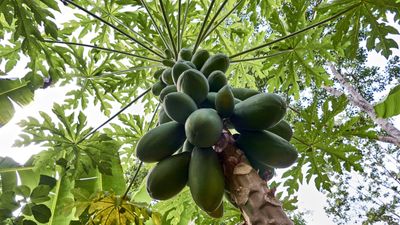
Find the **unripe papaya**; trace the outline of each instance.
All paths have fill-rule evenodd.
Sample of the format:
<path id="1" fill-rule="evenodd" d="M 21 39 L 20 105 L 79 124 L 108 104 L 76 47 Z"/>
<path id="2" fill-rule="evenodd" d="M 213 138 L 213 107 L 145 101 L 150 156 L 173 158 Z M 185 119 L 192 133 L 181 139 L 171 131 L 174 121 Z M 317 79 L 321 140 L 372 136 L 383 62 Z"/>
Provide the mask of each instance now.
<path id="1" fill-rule="evenodd" d="M 170 59 L 166 59 L 162 60 L 162 63 L 164 66 L 171 67 L 175 64 L 175 61 Z"/>
<path id="2" fill-rule="evenodd" d="M 229 66 L 230 62 L 229 57 L 224 54 L 218 53 L 208 58 L 206 62 L 204 64 L 201 69 L 201 72 L 207 77 L 214 71 L 218 70 L 223 72 L 224 73 L 226 72 Z"/>
<path id="3" fill-rule="evenodd" d="M 205 100 L 209 91 L 209 87 L 207 79 L 204 77 L 202 73 L 194 69 L 191 69 L 184 71 L 179 78 L 177 84 L 177 88 L 179 92 L 183 92 L 190 96 L 196 103 L 197 104 L 199 104 Z"/>
<path id="4" fill-rule="evenodd" d="M 185 71 L 191 69 L 191 67 L 185 63 L 180 61 L 181 62 L 178 62 L 173 66 L 172 71 L 172 75 L 173 81 L 176 85 L 178 80 L 178 79 L 181 74 Z"/>
<path id="5" fill-rule="evenodd" d="M 192 68 L 197 70 L 196 66 L 190 61 L 184 61 L 184 63 Z"/>
<path id="6" fill-rule="evenodd" d="M 222 217 L 223 215 L 223 210 L 224 212 L 223 206 L 223 202 L 221 202 L 221 204 L 217 209 L 212 212 L 206 212 L 208 215 L 212 217 L 217 219 Z"/>
<path id="7" fill-rule="evenodd" d="M 286 112 L 286 104 L 282 97 L 278 95 L 269 93 L 260 93 L 262 94 L 255 95 L 235 105 L 234 111 L 230 119 L 233 124 L 237 130 L 260 130 L 267 129 L 274 126 L 276 124 L 283 118 Z"/>
<path id="8" fill-rule="evenodd" d="M 159 116 L 158 114 L 159 122 L 160 125 L 168 122 L 172 121 L 172 120 L 166 113 L 163 107 L 160 107 Z"/>
<path id="9" fill-rule="evenodd" d="M 185 132 L 188 140 L 195 146 L 204 148 L 213 146 L 217 142 L 221 135 L 223 127 L 223 124 L 221 119 L 214 109 L 203 108 L 205 109 L 199 109 L 192 113 L 187 119 L 185 123 Z"/>
<path id="10" fill-rule="evenodd" d="M 234 97 L 232 93 L 229 85 L 225 85 L 224 87 L 220 89 L 216 95 L 215 102 L 215 106 L 218 113 L 222 118 L 227 118 L 231 116 L 233 112 L 235 105 L 234 101 Z"/>
<path id="11" fill-rule="evenodd" d="M 218 92 L 221 88 L 227 84 L 227 79 L 225 75 L 222 71 L 216 70 L 218 71 L 213 71 L 208 78 L 208 80 L 210 88 L 210 92 Z"/>
<path id="12" fill-rule="evenodd" d="M 217 154 L 212 148 L 204 148 L 204 149 L 195 147 L 192 152 L 191 159 L 189 166 L 189 174 L 188 185 L 190 189 L 193 199 L 198 206 L 202 209 L 207 212 L 213 212 L 221 205 L 224 193 L 224 177 L 222 167 L 219 162 Z"/>
<path id="13" fill-rule="evenodd" d="M 186 119 L 188 118 L 190 114 L 197 110 L 197 106 L 196 104 L 192 99 L 192 98 L 184 93 L 180 92 L 174 92 L 166 95 L 163 101 L 163 104 L 165 111 L 169 117 L 178 122 L 178 123 L 185 124 Z"/>
<path id="14" fill-rule="evenodd" d="M 195 146 L 192 144 L 186 139 L 183 145 L 183 151 L 186 152 L 192 152 L 192 150 L 193 150 Z"/>
<path id="15" fill-rule="evenodd" d="M 161 92 L 166 86 L 163 82 L 159 81 L 155 83 L 154 83 L 151 90 L 153 94 L 153 95 L 158 96 L 159 96 Z"/>
<path id="16" fill-rule="evenodd" d="M 172 69 L 170 68 L 168 68 L 164 70 L 161 76 L 162 77 L 162 81 L 166 84 L 170 85 L 174 85 L 173 79 L 172 76 Z"/>
<path id="17" fill-rule="evenodd" d="M 165 96 L 170 93 L 177 92 L 177 89 L 175 85 L 169 85 L 165 87 L 161 92 L 159 96 L 160 100 L 163 101 Z"/>
<path id="18" fill-rule="evenodd" d="M 164 69 L 160 69 L 156 71 L 155 72 L 153 76 L 155 79 L 159 79 L 165 69 L 163 68 Z"/>
<path id="19" fill-rule="evenodd" d="M 262 163 L 255 159 L 249 158 L 247 158 L 252 167 L 256 170 L 261 178 L 268 181 L 269 180 L 271 180 L 275 174 L 275 169 L 267 165 Z"/>
<path id="20" fill-rule="evenodd" d="M 207 95 L 206 99 L 201 103 L 200 107 L 203 108 L 210 108 L 215 109 L 215 102 L 216 94 L 218 93 L 214 92 L 209 92 Z"/>
<path id="21" fill-rule="evenodd" d="M 182 48 L 179 53 L 178 58 L 178 59 L 187 60 L 185 61 L 190 61 L 192 58 L 192 50 L 187 48 Z"/>
<path id="22" fill-rule="evenodd" d="M 161 200 L 165 200 L 170 198 L 174 196 L 180 192 L 184 188 L 187 183 L 188 179 L 188 175 L 189 165 L 191 154 L 190 152 L 184 152 L 166 158 L 160 161 L 150 172 L 147 178 L 147 191 L 153 199 Z"/>
<path id="23" fill-rule="evenodd" d="M 197 50 L 195 54 L 193 56 L 191 62 L 195 65 L 198 70 L 201 70 L 202 67 L 207 60 L 210 56 L 209 52 L 206 50 Z"/>
<path id="24" fill-rule="evenodd" d="M 235 98 L 242 100 L 242 101 L 247 99 L 248 98 L 253 96 L 259 94 L 259 92 L 255 90 L 246 88 L 232 88 L 232 91 Z"/>
<path id="25" fill-rule="evenodd" d="M 154 128 L 145 134 L 139 141 L 136 147 L 136 155 L 141 161 L 146 162 L 157 162 L 171 155 L 175 152 L 181 147 L 185 140 L 185 131 L 183 125 L 173 121 L 166 123 L 162 124 Z"/>
<path id="26" fill-rule="evenodd" d="M 165 49 L 165 52 L 164 50 L 166 58 L 169 59 L 173 58 L 173 52 L 169 49 Z"/>
<path id="27" fill-rule="evenodd" d="M 293 132 L 291 127 L 288 122 L 284 121 L 286 120 L 282 120 L 274 126 L 268 129 L 267 130 L 283 138 L 288 141 L 290 141 L 292 136 L 293 136 Z"/>
<path id="28" fill-rule="evenodd" d="M 239 137 L 236 141 L 237 145 L 245 154 L 248 158 L 253 159 L 257 159 L 257 161 L 271 167 L 276 168 L 283 168 L 288 167 L 294 163 L 297 159 L 298 155 L 295 147 L 286 140 L 271 132 L 267 131 L 242 131 Z"/>

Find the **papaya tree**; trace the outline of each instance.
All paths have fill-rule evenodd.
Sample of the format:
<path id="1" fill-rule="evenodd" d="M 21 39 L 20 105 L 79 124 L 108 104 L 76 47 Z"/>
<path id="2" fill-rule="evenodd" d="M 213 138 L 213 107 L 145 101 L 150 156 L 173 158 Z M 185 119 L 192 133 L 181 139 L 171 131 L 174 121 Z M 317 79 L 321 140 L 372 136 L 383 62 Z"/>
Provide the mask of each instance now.
<path id="1" fill-rule="evenodd" d="M 24 129 L 14 146 L 42 145 L 43 149 L 22 166 L 9 157 L 0 158 L 0 219 L 3 224 L 238 224 L 295 224 L 298 218 L 287 214 L 296 209 L 298 188 L 304 182 L 314 182 L 317 189 L 329 192 L 336 183 L 331 179 L 350 173 L 364 174 L 367 165 L 363 160 L 372 160 L 365 150 L 367 143 L 375 146 L 384 143 L 392 149 L 400 147 L 400 132 L 390 119 L 400 113 L 400 86 L 395 72 L 387 79 L 373 78 L 384 87 L 392 87 L 386 98 L 379 103 L 365 95 L 361 87 L 372 77 L 372 73 L 354 73 L 348 64 L 356 59 L 362 51 L 375 51 L 390 61 L 398 49 L 399 1 L 395 0 L 209 0 L 104 0 L 0 0 L 0 126 L 4 129 L 15 113 L 16 105 L 23 106 L 32 103 L 36 90 L 70 86 L 63 102 L 55 103 L 51 113 L 40 112 L 40 117 L 28 117 L 18 123 Z M 97 109 L 95 117 L 88 111 L 93 107 Z M 95 119 L 98 114 L 104 121 Z"/>

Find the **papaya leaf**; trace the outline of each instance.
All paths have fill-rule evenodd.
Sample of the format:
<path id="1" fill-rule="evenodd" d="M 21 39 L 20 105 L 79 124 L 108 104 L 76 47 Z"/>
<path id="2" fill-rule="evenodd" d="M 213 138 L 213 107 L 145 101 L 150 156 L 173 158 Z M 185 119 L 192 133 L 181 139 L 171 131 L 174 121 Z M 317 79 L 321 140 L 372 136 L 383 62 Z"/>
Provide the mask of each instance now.
<path id="1" fill-rule="evenodd" d="M 50 216 L 51 218 L 52 213 L 49 208 L 46 205 L 42 204 L 38 204 L 40 205 L 36 205 L 32 206 L 31 210 L 34 217 L 37 221 L 41 223 L 45 223 L 49 222 Z"/>
<path id="2" fill-rule="evenodd" d="M 387 97 L 381 102 L 375 105 L 374 108 L 376 113 L 378 117 L 385 118 L 387 118 L 395 116 L 400 114 L 400 85 L 398 85 L 392 89 L 389 93 Z"/>

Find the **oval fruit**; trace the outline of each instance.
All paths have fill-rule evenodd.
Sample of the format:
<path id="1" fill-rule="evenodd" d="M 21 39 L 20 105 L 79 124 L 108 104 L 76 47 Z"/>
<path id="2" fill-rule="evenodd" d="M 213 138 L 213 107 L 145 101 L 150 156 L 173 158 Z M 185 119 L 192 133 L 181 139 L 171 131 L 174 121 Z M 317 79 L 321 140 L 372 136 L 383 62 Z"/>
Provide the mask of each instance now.
<path id="1" fill-rule="evenodd" d="M 259 94 L 259 92 L 255 90 L 246 88 L 232 88 L 232 90 L 234 97 L 243 101 L 252 96 Z"/>
<path id="2" fill-rule="evenodd" d="M 214 109 L 203 108 L 205 109 L 199 109 L 192 113 L 187 119 L 185 123 L 185 132 L 188 140 L 194 145 L 198 147 L 211 147 L 217 142 L 221 135 L 223 127 L 223 124 L 221 119 Z"/>
<path id="3" fill-rule="evenodd" d="M 192 68 L 197 70 L 196 66 L 190 61 L 184 61 L 184 63 Z"/>
<path id="4" fill-rule="evenodd" d="M 160 125 L 147 132 L 139 141 L 136 147 L 136 155 L 141 161 L 146 162 L 157 162 L 171 155 L 175 152 L 181 147 L 185 140 L 185 131 L 183 125 L 173 121 Z"/>
<path id="5" fill-rule="evenodd" d="M 177 92 L 177 89 L 175 85 L 169 85 L 165 87 L 161 92 L 159 96 L 160 100 L 163 101 L 165 96 L 170 93 Z"/>
<path id="6" fill-rule="evenodd" d="M 200 107 L 203 108 L 211 108 L 215 109 L 215 102 L 216 94 L 218 93 L 214 92 L 209 92 L 207 95 L 206 99 L 201 103 Z"/>
<path id="7" fill-rule="evenodd" d="M 178 79 L 181 74 L 185 71 L 191 69 L 191 67 L 185 63 L 181 61 L 179 62 L 177 62 L 172 68 L 172 75 L 173 81 L 176 85 L 178 80 Z"/>
<path id="8" fill-rule="evenodd" d="M 152 91 L 153 95 L 158 96 L 159 96 L 161 92 L 166 86 L 163 82 L 159 81 L 157 81 L 157 82 L 153 84 L 151 91 Z"/>
<path id="9" fill-rule="evenodd" d="M 276 124 L 283 118 L 286 112 L 286 104 L 283 99 L 279 95 L 267 93 L 260 93 L 262 94 L 255 95 L 243 101 L 236 104 L 232 115 L 230 120 L 233 124 L 237 130 L 260 130 L 267 129 L 274 126 Z"/>
<path id="10" fill-rule="evenodd" d="M 193 56 L 191 62 L 195 65 L 198 70 L 200 70 L 204 64 L 210 56 L 209 52 L 206 50 L 197 50 L 195 54 Z"/>
<path id="11" fill-rule="evenodd" d="M 165 111 L 169 117 L 178 122 L 179 123 L 184 124 L 186 120 L 193 112 L 197 110 L 197 106 L 195 102 L 189 96 L 184 93 L 178 92 L 174 92 L 168 94 L 164 97 L 163 104 Z"/>
<path id="12" fill-rule="evenodd" d="M 297 159 L 298 155 L 296 150 L 294 146 L 284 139 L 275 134 L 268 131 L 243 131 L 240 135 L 236 142 L 239 148 L 244 152 L 247 157 L 251 159 L 255 159 L 259 162 L 274 168 L 284 168 L 288 167 L 294 163 Z"/>
<path id="13" fill-rule="evenodd" d="M 282 120 L 274 126 L 268 129 L 267 130 L 283 138 L 288 141 L 290 141 L 292 136 L 293 136 L 293 131 L 289 123 L 284 120 Z"/>
<path id="14" fill-rule="evenodd" d="M 160 69 L 156 71 L 155 72 L 153 76 L 155 79 L 159 79 L 165 69 Z"/>
<path id="15" fill-rule="evenodd" d="M 221 205 L 224 193 L 224 177 L 222 167 L 219 162 L 217 154 L 212 148 L 205 148 L 203 149 L 197 147 L 193 149 L 189 166 L 189 174 L 188 185 L 193 199 L 198 206 L 205 211 L 209 212 L 213 212 Z"/>
<path id="16" fill-rule="evenodd" d="M 272 179 L 275 174 L 275 169 L 258 161 L 259 160 L 254 159 L 247 157 L 249 158 L 247 158 L 252 167 L 256 170 L 261 178 L 267 181 Z"/>
<path id="17" fill-rule="evenodd" d="M 221 218 L 223 215 L 223 210 L 224 212 L 223 206 L 223 202 L 221 202 L 221 204 L 217 209 L 212 212 L 206 212 L 208 215 L 214 218 Z"/>
<path id="18" fill-rule="evenodd" d="M 172 67 L 175 63 L 175 61 L 170 59 L 164 59 L 163 58 L 162 63 L 164 66 Z"/>
<path id="19" fill-rule="evenodd" d="M 207 79 L 204 77 L 202 73 L 194 69 L 191 69 L 184 71 L 179 78 L 177 83 L 177 87 L 178 91 L 183 92 L 190 96 L 196 103 L 197 104 L 199 104 L 205 100 L 209 91 L 209 87 Z"/>
<path id="20" fill-rule="evenodd" d="M 161 108 L 158 115 L 159 121 L 159 123 L 160 125 L 168 122 L 172 121 L 172 120 L 166 113 L 163 107 L 159 107 Z"/>
<path id="21" fill-rule="evenodd" d="M 164 70 L 161 76 L 162 80 L 165 84 L 172 85 L 174 84 L 172 76 L 172 69 L 170 68 L 168 68 Z"/>
<path id="22" fill-rule="evenodd" d="M 178 59 L 187 60 L 185 61 L 190 61 L 192 58 L 192 50 L 187 48 L 182 48 L 179 53 Z"/>
<path id="23" fill-rule="evenodd" d="M 225 75 L 222 71 L 216 70 L 218 71 L 214 71 L 209 75 L 208 80 L 210 88 L 210 92 L 218 92 L 221 88 L 227 84 L 227 79 Z"/>
<path id="24" fill-rule="evenodd" d="M 180 192 L 185 186 L 187 184 L 188 178 L 189 163 L 190 161 L 191 153 L 187 152 L 183 152 L 169 157 L 162 160 L 150 171 L 148 176 L 146 185 L 147 187 L 147 191 L 153 199 L 161 200 L 165 200 L 170 198 L 174 196 Z"/>
<path id="25" fill-rule="evenodd" d="M 216 95 L 215 102 L 215 107 L 219 115 L 223 118 L 225 118 L 230 117 L 233 112 L 235 105 L 234 101 L 234 97 L 232 93 L 229 85 L 225 85 L 224 87 L 220 89 Z"/>
<path id="26" fill-rule="evenodd" d="M 229 57 L 224 54 L 218 53 L 208 58 L 206 62 L 204 64 L 201 69 L 201 72 L 207 77 L 214 71 L 218 70 L 223 72 L 224 73 L 226 72 L 229 66 L 230 62 Z"/>

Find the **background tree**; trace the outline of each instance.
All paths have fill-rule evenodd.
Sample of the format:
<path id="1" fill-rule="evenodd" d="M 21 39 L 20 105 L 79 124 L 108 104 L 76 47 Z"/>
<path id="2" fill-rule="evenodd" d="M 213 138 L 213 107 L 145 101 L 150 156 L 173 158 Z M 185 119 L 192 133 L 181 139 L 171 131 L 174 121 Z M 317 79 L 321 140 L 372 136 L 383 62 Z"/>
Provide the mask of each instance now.
<path id="1" fill-rule="evenodd" d="M 124 1 L 64 0 L 60 2 L 49 0 L 2 0 L 0 4 L 1 69 L 0 86 L 0 127 L 11 119 L 15 109 L 13 104 L 25 105 L 31 103 L 36 89 L 74 84 L 74 89 L 67 93 L 65 102 L 54 105 L 52 114 L 41 113 L 40 118 L 29 117 L 19 123 L 24 130 L 15 146 L 42 145 L 44 150 L 24 165 L 18 165 L 9 158 L 2 158 L 0 162 L 1 187 L 0 218 L 6 224 L 33 224 L 37 223 L 58 224 L 73 224 L 127 222 L 162 224 L 184 224 L 190 221 L 200 224 L 222 223 L 235 224 L 243 220 L 240 213 L 231 203 L 225 202 L 225 216 L 219 220 L 212 220 L 193 205 L 186 189 L 177 197 L 168 201 L 152 203 L 146 194 L 143 181 L 139 186 L 135 178 L 142 178 L 144 173 L 136 169 L 131 180 L 138 185 L 132 190 L 123 173 L 133 167 L 141 168 L 143 164 L 134 159 L 134 149 L 139 138 L 156 124 L 158 100 L 149 93 L 149 89 L 155 81 L 152 74 L 165 63 L 167 48 L 175 55 L 181 47 L 203 48 L 213 53 L 222 52 L 230 56 L 229 82 L 232 86 L 256 88 L 261 91 L 278 92 L 285 96 L 291 110 L 287 116 L 295 131 L 292 143 L 300 151 L 297 163 L 284 173 L 282 182 L 270 182 L 270 186 L 278 188 L 278 195 L 284 202 L 284 208 L 293 210 L 296 202 L 296 193 L 301 183 L 313 180 L 319 190 L 332 191 L 334 177 L 352 173 L 366 174 L 375 180 L 367 169 L 382 165 L 381 161 L 372 163 L 365 141 L 378 149 L 375 141 L 388 141 L 393 148 L 399 139 L 384 127 L 392 122 L 387 119 L 378 121 L 369 114 L 350 110 L 349 102 L 357 106 L 355 92 L 361 95 L 371 110 L 373 93 L 390 84 L 399 84 L 389 73 L 398 71 L 398 57 L 390 58 L 398 45 L 391 35 L 397 35 L 398 31 L 388 21 L 388 15 L 394 15 L 394 23 L 399 23 L 400 2 L 391 0 L 337 0 L 333 1 L 289 0 L 236 1 L 214 0 L 207 2 L 199 0 L 181 1 Z M 366 51 L 375 50 L 392 62 L 384 79 L 368 70 L 352 73 L 353 66 L 347 66 L 357 55 L 365 40 Z M 385 102 L 376 107 L 375 116 L 390 117 L 399 114 L 399 86 L 393 89 Z M 109 119 L 95 128 L 87 127 L 87 106 L 94 106 Z M 26 67 L 28 72 L 20 77 L 10 77 L 15 66 Z M 144 111 L 134 115 L 125 110 L 130 106 L 141 103 Z M 352 93 L 338 78 L 337 74 L 342 75 L 357 91 Z M 328 62 L 338 69 L 338 73 L 331 75 L 326 71 Z M 364 84 L 370 82 L 379 84 L 377 89 L 365 90 Z M 349 200 L 347 195 L 336 193 L 335 198 Z M 19 63 L 24 57 L 28 59 L 26 65 Z M 68 14 L 71 19 L 58 20 Z M 129 193 L 129 200 L 122 197 Z"/>

